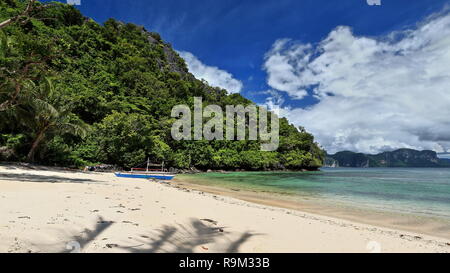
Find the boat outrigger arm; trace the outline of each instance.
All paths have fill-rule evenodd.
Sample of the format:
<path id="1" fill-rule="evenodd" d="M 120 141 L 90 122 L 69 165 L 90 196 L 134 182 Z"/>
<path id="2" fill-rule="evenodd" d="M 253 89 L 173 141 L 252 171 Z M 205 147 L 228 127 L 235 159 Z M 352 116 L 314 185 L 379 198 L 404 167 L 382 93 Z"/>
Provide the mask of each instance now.
<path id="1" fill-rule="evenodd" d="M 164 163 L 162 164 L 162 168 L 160 169 L 149 169 L 150 163 L 149 158 L 147 161 L 147 165 L 145 169 L 136 168 L 132 168 L 130 172 L 116 172 L 115 174 L 117 177 L 128 178 L 146 179 L 167 180 L 172 180 L 175 176 L 175 174 L 170 173 L 165 170 L 164 167 Z"/>

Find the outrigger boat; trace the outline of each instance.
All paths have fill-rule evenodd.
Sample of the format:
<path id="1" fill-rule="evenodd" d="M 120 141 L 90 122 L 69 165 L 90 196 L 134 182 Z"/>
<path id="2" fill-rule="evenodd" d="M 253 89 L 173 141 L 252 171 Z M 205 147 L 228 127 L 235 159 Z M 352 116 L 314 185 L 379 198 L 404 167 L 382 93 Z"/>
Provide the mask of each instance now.
<path id="1" fill-rule="evenodd" d="M 140 168 L 132 168 L 130 172 L 117 172 L 115 173 L 116 177 L 127 178 L 145 179 L 166 180 L 172 180 L 175 176 L 175 174 L 170 173 L 166 170 L 164 168 L 164 162 L 161 169 L 149 169 L 150 164 L 148 159 L 147 164 L 147 168 L 144 169 Z"/>
<path id="2" fill-rule="evenodd" d="M 126 178 L 148 179 L 165 180 L 171 180 L 176 176 L 172 174 L 161 174 L 150 172 L 151 173 L 144 172 L 140 173 L 134 172 L 125 172 L 127 173 L 121 172 L 115 173 L 115 174 L 117 177 Z"/>

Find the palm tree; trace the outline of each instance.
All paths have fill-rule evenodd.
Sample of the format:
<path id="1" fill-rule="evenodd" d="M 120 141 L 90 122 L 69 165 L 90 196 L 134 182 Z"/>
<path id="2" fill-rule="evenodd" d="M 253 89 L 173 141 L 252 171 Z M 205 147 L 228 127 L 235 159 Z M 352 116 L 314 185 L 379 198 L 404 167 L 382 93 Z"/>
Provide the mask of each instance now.
<path id="1" fill-rule="evenodd" d="M 15 48 L 15 42 L 12 38 L 8 37 L 0 30 L 0 108 L 0 112 L 5 111 L 19 104 L 21 97 L 26 95 L 26 87 L 29 86 L 30 77 L 35 75 L 30 75 L 30 69 L 38 62 L 24 62 L 18 55 L 17 48 Z"/>
<path id="2" fill-rule="evenodd" d="M 88 130 L 88 126 L 75 115 L 71 113 L 67 107 L 62 107 L 53 94 L 53 87 L 50 80 L 47 78 L 37 86 L 34 86 L 35 93 L 31 96 L 27 102 L 17 107 L 15 112 L 18 120 L 27 128 L 29 128 L 33 139 L 27 158 L 27 162 L 34 162 L 35 155 L 38 147 L 48 138 L 58 135 L 70 134 L 72 135 L 84 137 Z"/>
<path id="3" fill-rule="evenodd" d="M 29 95 L 27 88 L 31 86 L 29 82 L 38 81 L 51 73 L 47 68 L 47 62 L 53 58 L 53 48 L 49 41 L 42 39 L 38 39 L 32 40 L 27 34 L 18 34 L 13 37 L 8 37 L 4 32 L 0 30 L 0 112 L 7 110 L 21 104 L 21 98 Z"/>

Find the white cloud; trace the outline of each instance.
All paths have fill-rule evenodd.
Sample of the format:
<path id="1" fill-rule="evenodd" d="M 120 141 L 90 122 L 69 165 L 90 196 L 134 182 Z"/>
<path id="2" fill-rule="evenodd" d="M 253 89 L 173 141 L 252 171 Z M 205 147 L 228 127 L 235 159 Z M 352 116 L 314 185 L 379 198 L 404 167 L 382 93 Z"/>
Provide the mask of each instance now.
<path id="1" fill-rule="evenodd" d="M 270 95 L 269 96 L 266 100 L 266 101 L 263 105 L 267 107 L 270 111 L 271 110 L 277 109 L 281 107 L 285 101 L 285 100 L 281 94 L 275 90 L 268 90 L 261 93 L 266 94 Z"/>
<path id="2" fill-rule="evenodd" d="M 290 41 L 289 39 L 282 39 L 275 42 L 271 50 L 266 54 L 264 68 L 268 75 L 268 85 L 275 89 L 287 92 L 291 97 L 300 99 L 306 96 L 307 92 L 305 89 L 305 85 L 300 74 L 303 72 L 303 68 L 307 63 L 304 52 L 311 50 L 311 45 L 293 44 L 289 47 L 289 51 L 285 50 L 286 45 L 288 45 Z"/>
<path id="3" fill-rule="evenodd" d="M 182 51 L 178 52 L 182 58 L 186 61 L 189 70 L 196 78 L 205 80 L 212 86 L 219 87 L 227 90 L 231 93 L 238 93 L 242 90 L 243 86 L 242 82 L 234 78 L 233 75 L 228 72 L 212 66 L 208 66 L 203 63 L 195 56 L 191 53 Z"/>
<path id="4" fill-rule="evenodd" d="M 306 90 L 320 100 L 317 104 L 306 109 L 295 109 L 286 107 L 280 112 L 296 124 L 304 126 L 316 136 L 321 144 L 330 152 L 342 150 L 351 150 L 372 153 L 399 148 L 432 149 L 438 151 L 450 150 L 450 14 L 448 12 L 431 17 L 415 28 L 375 38 L 355 36 L 349 27 L 337 27 L 319 45 L 304 44 L 285 39 L 276 41 L 266 56 L 264 68 L 268 74 L 268 83 L 272 88 L 285 92 L 295 99 L 303 98 L 308 95 Z"/>

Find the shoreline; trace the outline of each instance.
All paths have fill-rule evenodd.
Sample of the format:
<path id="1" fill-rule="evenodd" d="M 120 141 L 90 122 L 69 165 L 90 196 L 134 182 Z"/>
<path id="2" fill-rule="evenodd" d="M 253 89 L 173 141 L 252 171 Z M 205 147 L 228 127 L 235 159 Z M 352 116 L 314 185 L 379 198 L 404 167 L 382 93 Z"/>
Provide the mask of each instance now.
<path id="1" fill-rule="evenodd" d="M 249 202 L 262 205 L 293 210 L 295 211 L 314 214 L 326 217 L 330 217 L 362 224 L 372 225 L 378 227 L 385 228 L 414 233 L 450 240 L 450 221 L 445 221 L 436 217 L 430 217 L 420 216 L 406 213 L 383 211 L 385 212 L 377 211 L 373 209 L 363 208 L 358 209 L 354 207 L 344 206 L 341 204 L 336 205 L 327 200 L 315 200 L 295 201 L 282 199 L 280 194 L 251 191 L 244 189 L 234 189 L 217 186 L 207 186 L 194 183 L 186 179 L 181 178 L 176 180 L 181 185 L 191 190 L 202 191 L 212 194 L 230 197 Z M 277 194 L 281 198 L 276 198 Z"/>
<path id="2" fill-rule="evenodd" d="M 429 216 L 420 216 L 412 214 L 389 211 L 382 211 L 366 208 L 358 208 L 347 206 L 340 204 L 333 204 L 328 200 L 319 199 L 298 201 L 288 200 L 282 194 L 264 192 L 252 191 L 245 189 L 235 189 L 217 186 L 213 185 L 209 186 L 192 182 L 193 177 L 188 179 L 184 178 L 176 178 L 176 182 L 192 190 L 201 191 L 213 194 L 226 196 L 253 203 L 308 213 L 345 220 L 357 223 L 371 225 L 379 227 L 420 234 L 450 240 L 450 220 L 446 221 L 437 217 Z"/>
<path id="3" fill-rule="evenodd" d="M 43 170 L 29 170 L 17 166 L 7 168 L 0 166 L 0 252 L 70 252 L 74 242 L 79 243 L 81 252 L 130 252 L 147 253 L 160 252 L 233 253 L 238 252 L 253 253 L 267 252 L 271 253 L 290 252 L 298 253 L 311 252 L 355 252 L 366 253 L 378 250 L 369 248 L 374 243 L 379 244 L 381 252 L 450 252 L 450 243 L 447 239 L 369 225 L 327 216 L 249 202 L 222 195 L 217 195 L 189 189 L 183 182 L 163 183 L 148 182 L 144 180 L 120 179 L 109 173 L 87 173 Z"/>

